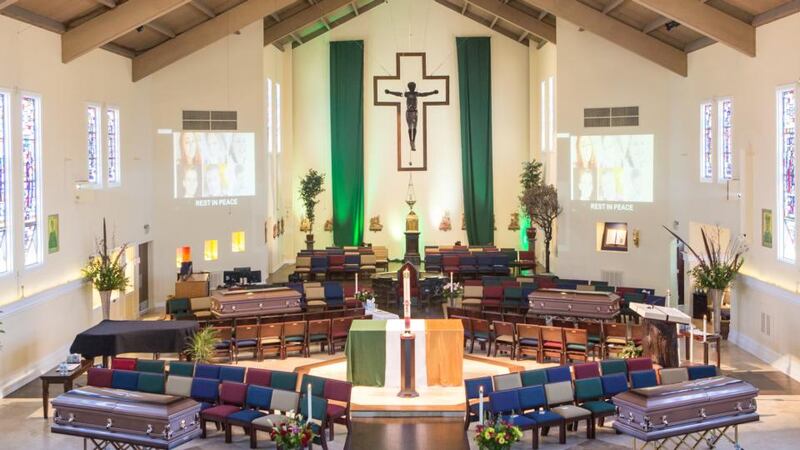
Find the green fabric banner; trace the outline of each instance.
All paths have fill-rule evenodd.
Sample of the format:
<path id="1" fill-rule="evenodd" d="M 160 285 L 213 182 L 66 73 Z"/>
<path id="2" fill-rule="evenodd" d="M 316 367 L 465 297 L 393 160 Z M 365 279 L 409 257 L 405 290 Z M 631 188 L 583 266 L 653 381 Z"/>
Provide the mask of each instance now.
<path id="1" fill-rule="evenodd" d="M 470 245 L 485 245 L 494 243 L 492 152 L 491 66 L 490 38 L 485 37 L 456 38 L 458 63 L 462 157 L 462 177 L 466 227 Z"/>
<path id="2" fill-rule="evenodd" d="M 363 241 L 364 221 L 364 178 L 363 155 L 363 41 L 330 42 L 330 98 L 332 182 L 333 216 L 333 232 L 334 244 L 338 246 L 351 245 L 358 245 Z"/>

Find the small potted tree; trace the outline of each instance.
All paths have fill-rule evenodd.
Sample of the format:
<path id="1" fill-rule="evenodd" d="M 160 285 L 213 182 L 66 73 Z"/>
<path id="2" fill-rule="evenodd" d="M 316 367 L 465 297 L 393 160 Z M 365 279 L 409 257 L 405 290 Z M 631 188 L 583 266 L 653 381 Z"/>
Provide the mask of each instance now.
<path id="1" fill-rule="evenodd" d="M 217 330 L 211 327 L 207 327 L 198 331 L 187 339 L 187 345 L 184 352 L 189 359 L 201 363 L 210 363 L 215 353 L 216 345 L 220 340 L 218 336 Z"/>
<path id="2" fill-rule="evenodd" d="M 307 173 L 301 180 L 300 189 L 299 193 L 304 206 L 305 214 L 304 225 L 301 230 L 307 232 L 306 243 L 309 250 L 313 249 L 314 240 L 313 231 L 313 226 L 315 219 L 315 208 L 319 201 L 317 198 L 320 193 L 324 192 L 323 184 L 325 175 L 313 169 L 309 169 Z"/>
<path id="3" fill-rule="evenodd" d="M 550 273 L 550 250 L 553 237 L 554 227 L 556 218 L 564 211 L 559 203 L 557 191 L 553 185 L 540 184 L 533 185 L 520 196 L 520 200 L 532 222 L 541 230 L 544 236 L 545 264 L 545 272 Z"/>
<path id="4" fill-rule="evenodd" d="M 542 163 L 534 159 L 535 160 L 523 162 L 523 168 L 520 177 L 520 184 L 522 188 L 522 195 L 524 195 L 525 191 L 543 183 L 542 172 Z M 535 251 L 536 229 L 530 224 L 525 233 L 530 244 L 529 248 L 531 251 Z M 528 217 L 527 210 L 524 203 L 520 201 L 523 217 Z"/>
<path id="5" fill-rule="evenodd" d="M 94 288 L 98 290 L 101 301 L 103 320 L 109 320 L 110 316 L 110 311 L 111 295 L 114 290 L 123 291 L 131 283 L 125 273 L 125 264 L 120 260 L 128 245 L 124 243 L 116 254 L 112 254 L 109 250 L 108 246 L 106 222 L 103 218 L 103 227 L 102 238 L 97 241 L 97 255 L 91 258 L 87 266 L 82 269 L 82 273 L 85 279 L 91 282 Z"/>

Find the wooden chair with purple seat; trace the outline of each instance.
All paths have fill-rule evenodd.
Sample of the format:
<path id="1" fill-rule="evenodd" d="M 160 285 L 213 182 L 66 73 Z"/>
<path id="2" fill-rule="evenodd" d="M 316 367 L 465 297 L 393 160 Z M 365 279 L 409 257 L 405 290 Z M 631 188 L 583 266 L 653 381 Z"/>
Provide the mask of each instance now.
<path id="1" fill-rule="evenodd" d="M 259 345 L 259 326 L 255 320 L 254 323 L 237 324 L 234 330 L 234 336 L 232 340 L 233 356 L 233 362 L 237 364 L 239 357 L 240 351 L 244 350 L 253 352 L 253 359 L 256 360 L 258 355 Z"/>
<path id="2" fill-rule="evenodd" d="M 227 417 L 241 410 L 245 404 L 247 392 L 247 385 L 243 383 L 229 382 L 222 382 L 219 397 L 220 404 L 202 410 L 200 414 L 201 437 L 205 439 L 207 436 L 207 422 L 213 422 L 221 427 Z M 226 442 L 230 442 L 227 435 Z"/>
<path id="3" fill-rule="evenodd" d="M 343 317 L 339 318 L 335 318 L 331 319 L 331 335 L 330 350 L 331 354 L 335 353 L 337 345 L 341 345 L 344 349 L 349 332 L 350 327 L 354 318 L 352 317 Z"/>
<path id="4" fill-rule="evenodd" d="M 533 355 L 538 363 L 542 361 L 542 354 L 541 325 L 526 324 L 520 323 L 516 325 L 518 340 L 518 345 L 517 358 L 521 360 L 524 355 Z"/>
<path id="5" fill-rule="evenodd" d="M 327 420 L 329 431 L 329 439 L 334 440 L 335 424 L 341 424 L 347 427 L 348 433 L 348 442 L 351 434 L 351 426 L 350 413 L 351 403 L 352 383 L 330 379 L 325 379 L 323 397 L 328 400 L 327 409 Z"/>

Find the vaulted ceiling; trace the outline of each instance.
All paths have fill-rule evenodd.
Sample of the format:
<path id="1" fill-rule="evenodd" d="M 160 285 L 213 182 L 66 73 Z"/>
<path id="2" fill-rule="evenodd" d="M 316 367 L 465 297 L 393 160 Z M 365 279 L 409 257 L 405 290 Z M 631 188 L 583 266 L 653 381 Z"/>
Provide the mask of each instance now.
<path id="1" fill-rule="evenodd" d="M 134 82 L 256 21 L 263 21 L 265 45 L 297 47 L 354 18 L 386 3 L 391 0 L 0 0 L 0 14 L 58 33 L 62 36 L 62 61 L 67 63 L 98 47 L 132 59 Z M 755 56 L 755 28 L 800 11 L 800 0 L 432 0 L 523 45 L 543 45 L 548 42 L 557 43 L 556 17 L 560 17 L 681 75 L 687 75 L 687 53 L 718 42 L 749 56 Z"/>

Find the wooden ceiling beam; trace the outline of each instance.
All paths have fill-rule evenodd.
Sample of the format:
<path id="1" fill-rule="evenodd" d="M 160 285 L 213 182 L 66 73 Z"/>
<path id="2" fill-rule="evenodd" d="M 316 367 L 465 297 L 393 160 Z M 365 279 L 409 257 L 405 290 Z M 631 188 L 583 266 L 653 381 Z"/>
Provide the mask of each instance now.
<path id="1" fill-rule="evenodd" d="M 113 8 L 117 7 L 116 0 L 94 0 L 95 2 L 103 5 L 109 8 Z"/>
<path id="2" fill-rule="evenodd" d="M 248 0 L 204 22 L 157 46 L 133 58 L 133 81 L 137 81 L 225 37 L 290 5 L 292 0 Z M 121 9 L 126 3 L 116 9 Z M 278 23 L 285 23 L 288 19 Z"/>
<path id="3" fill-rule="evenodd" d="M 729 15 L 715 8 L 697 0 L 632 0 L 635 2 L 672 20 L 676 21 L 703 35 L 723 43 L 749 56 L 756 56 L 755 28 L 751 25 Z"/>
<path id="4" fill-rule="evenodd" d="M 189 3 L 196 9 L 207 16 L 208 18 L 212 18 L 216 17 L 216 13 L 208 6 L 201 0 L 193 0 Z"/>
<path id="5" fill-rule="evenodd" d="M 495 0 L 468 0 L 469 3 L 502 19 L 507 22 L 532 34 L 553 43 L 556 43 L 556 27 L 543 22 L 532 16 L 518 9 Z"/>
<path id="6" fill-rule="evenodd" d="M 157 32 L 169 38 L 175 38 L 176 34 L 173 30 L 166 26 L 155 21 L 153 21 L 144 25 L 144 26 Z"/>
<path id="7" fill-rule="evenodd" d="M 620 6 L 626 1 L 624 0 L 614 0 L 607 5 L 602 10 L 603 14 L 607 15 Z"/>
<path id="8" fill-rule="evenodd" d="M 687 56 L 684 52 L 621 22 L 575 0 L 525 0 L 526 2 L 539 9 L 545 10 L 558 17 L 568 21 L 626 49 L 682 76 L 687 76 L 688 68 Z"/>
<path id="9" fill-rule="evenodd" d="M 11 5 L 1 10 L 0 14 L 47 30 L 53 32 L 60 34 L 64 33 L 67 30 L 65 25 L 48 17 L 42 16 L 20 7 L 16 5 Z"/>
<path id="10" fill-rule="evenodd" d="M 18 1 L 19 0 L 0 0 L 0 10 L 1 10 L 12 5 Z"/>
<path id="11" fill-rule="evenodd" d="M 67 63 L 92 50 L 110 42 L 119 37 L 189 2 L 189 0 L 128 0 L 128 1 L 89 21 L 65 32 L 61 37 L 62 47 L 62 62 Z"/>
<path id="12" fill-rule="evenodd" d="M 282 38 L 287 36 L 291 33 L 317 21 L 340 8 L 350 4 L 352 0 L 321 0 L 315 4 L 304 9 L 291 16 L 284 18 L 279 22 L 264 29 L 264 44 L 265 46 L 277 41 Z"/>
<path id="13" fill-rule="evenodd" d="M 691 42 L 687 43 L 684 47 L 684 51 L 688 53 L 704 48 L 717 42 L 716 41 L 706 36 L 703 36 Z"/>
<path id="14" fill-rule="evenodd" d="M 658 17 L 648 23 L 642 28 L 642 33 L 649 34 L 658 29 L 664 26 L 668 23 L 672 21 L 670 18 L 662 17 Z"/>
<path id="15" fill-rule="evenodd" d="M 359 15 L 359 9 L 356 1 L 352 1 L 351 4 L 352 9 L 354 14 L 357 16 Z"/>
<path id="16" fill-rule="evenodd" d="M 800 12 L 800 0 L 794 0 L 771 9 L 755 16 L 752 22 L 753 27 L 758 27 L 790 15 Z"/>

